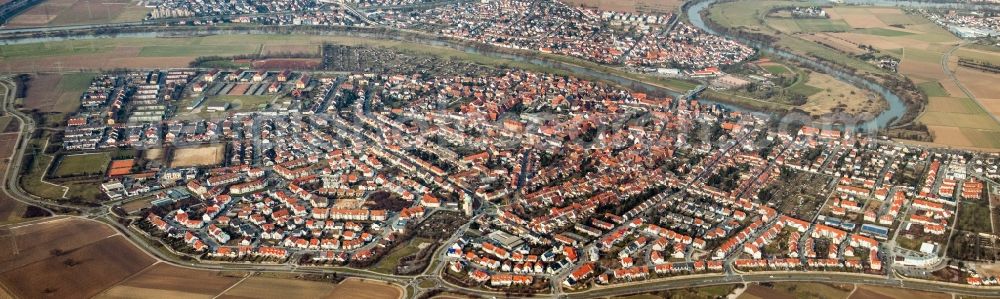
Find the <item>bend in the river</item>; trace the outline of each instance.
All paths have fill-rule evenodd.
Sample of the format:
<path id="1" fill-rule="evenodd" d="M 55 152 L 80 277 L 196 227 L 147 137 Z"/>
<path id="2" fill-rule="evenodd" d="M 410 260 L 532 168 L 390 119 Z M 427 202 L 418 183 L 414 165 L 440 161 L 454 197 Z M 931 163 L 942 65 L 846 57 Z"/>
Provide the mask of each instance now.
<path id="1" fill-rule="evenodd" d="M 888 107 L 872 119 L 853 122 L 843 119 L 820 120 L 819 123 L 838 123 L 842 127 L 848 129 L 861 129 L 871 132 L 890 127 L 895 121 L 902 118 L 907 110 L 907 105 L 895 94 L 885 87 L 864 78 L 835 69 L 820 63 L 815 59 L 803 56 L 769 46 L 760 42 L 718 32 L 708 27 L 702 17 L 702 12 L 720 0 L 696 0 L 686 4 L 684 8 L 689 22 L 694 26 L 709 33 L 724 36 L 750 45 L 760 50 L 784 59 L 800 63 L 816 70 L 822 71 L 841 80 L 878 93 L 887 101 Z"/>

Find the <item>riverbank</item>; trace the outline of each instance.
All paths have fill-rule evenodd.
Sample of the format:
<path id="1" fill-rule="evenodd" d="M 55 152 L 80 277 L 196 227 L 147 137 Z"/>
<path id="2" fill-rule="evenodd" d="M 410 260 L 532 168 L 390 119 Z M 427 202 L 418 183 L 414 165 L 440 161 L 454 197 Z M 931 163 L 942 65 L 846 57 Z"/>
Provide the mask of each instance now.
<path id="1" fill-rule="evenodd" d="M 685 16 L 692 25 L 713 34 L 722 35 L 751 45 L 768 54 L 832 76 L 842 81 L 879 94 L 887 102 L 887 108 L 872 118 L 844 116 L 835 114 L 820 118 L 817 123 L 834 124 L 845 129 L 860 130 L 872 132 L 907 124 L 913 120 L 922 108 L 919 91 L 915 94 L 906 90 L 916 90 L 905 87 L 913 84 L 906 84 L 891 76 L 864 72 L 817 57 L 807 57 L 780 47 L 775 47 L 776 37 L 756 32 L 749 33 L 739 29 L 730 29 L 710 21 L 708 10 L 712 5 L 723 2 L 719 0 L 701 0 L 687 3 L 684 7 Z"/>

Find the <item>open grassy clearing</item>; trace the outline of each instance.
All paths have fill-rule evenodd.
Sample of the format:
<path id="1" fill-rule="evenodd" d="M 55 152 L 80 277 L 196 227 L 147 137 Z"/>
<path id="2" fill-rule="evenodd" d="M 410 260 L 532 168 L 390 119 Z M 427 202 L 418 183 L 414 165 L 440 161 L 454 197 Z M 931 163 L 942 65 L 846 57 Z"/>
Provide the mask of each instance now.
<path id="1" fill-rule="evenodd" d="M 393 249 L 373 266 L 371 270 L 384 273 L 393 273 L 395 268 L 399 264 L 399 260 L 407 256 L 417 253 L 420 249 L 420 244 L 425 244 L 429 245 L 433 240 L 422 238 L 413 238 L 406 244 L 400 245 Z"/>
<path id="2" fill-rule="evenodd" d="M 79 108 L 80 104 L 79 97 L 87 88 L 95 75 L 94 73 L 82 72 L 84 73 L 76 73 L 58 74 L 46 73 L 34 75 L 28 83 L 27 97 L 24 100 L 24 106 L 28 109 L 37 109 L 42 112 L 57 112 L 61 114 L 72 112 Z"/>
<path id="3" fill-rule="evenodd" d="M 46 155 L 36 155 L 32 162 L 28 173 L 20 178 L 20 183 L 23 189 L 29 193 L 44 198 L 57 199 L 63 196 L 63 189 L 58 187 L 47 184 L 41 181 L 48 166 L 54 158 Z"/>
<path id="4" fill-rule="evenodd" d="M 841 20 L 817 19 L 795 19 L 795 22 L 798 28 L 803 32 L 835 32 L 851 30 L 851 27 L 845 22 Z"/>
<path id="5" fill-rule="evenodd" d="M 990 216 L 990 211 L 989 204 L 983 200 L 979 200 L 977 201 L 962 201 L 958 206 L 958 217 L 956 225 L 957 229 L 971 232 L 992 234 L 993 232 Z"/>
<path id="6" fill-rule="evenodd" d="M 925 111 L 932 112 L 954 113 L 975 114 L 981 113 L 984 111 L 979 106 L 970 99 L 966 98 L 950 97 L 930 97 L 928 105 Z"/>
<path id="7" fill-rule="evenodd" d="M 232 45 L 198 45 L 194 47 L 186 45 L 155 45 L 142 47 L 139 53 L 139 57 L 186 57 L 209 56 L 230 56 L 255 52 L 259 48 L 251 44 L 234 44 Z"/>
<path id="8" fill-rule="evenodd" d="M 219 96 L 206 101 L 206 105 L 209 105 L 219 103 L 228 103 L 232 105 L 234 110 L 246 111 L 255 109 L 259 106 L 269 103 L 275 97 L 272 95 L 222 95 L 224 96 Z"/>
<path id="9" fill-rule="evenodd" d="M 925 82 L 917 85 L 919 89 L 925 93 L 929 97 L 946 97 L 951 96 L 943 87 L 940 82 L 936 81 L 928 81 L 930 82 Z"/>
<path id="10" fill-rule="evenodd" d="M 863 90 L 852 85 L 838 80 L 830 75 L 812 72 L 808 74 L 799 69 L 799 80 L 787 89 L 790 91 L 807 97 L 806 103 L 798 107 L 811 114 L 820 115 L 838 110 L 855 115 L 867 112 L 879 111 L 884 105 L 884 100 L 874 100 L 870 92 Z"/>
<path id="11" fill-rule="evenodd" d="M 103 152 L 101 153 L 93 153 L 70 155 L 64 156 L 56 167 L 56 169 L 53 174 L 58 177 L 65 176 L 81 175 L 90 174 L 103 173 L 110 162 L 111 158 L 109 152 Z"/>
<path id="12" fill-rule="evenodd" d="M 772 64 L 768 64 L 762 65 L 763 68 L 770 73 L 776 75 L 781 75 L 792 72 L 789 70 L 787 66 L 780 64 L 776 64 L 770 63 Z"/>

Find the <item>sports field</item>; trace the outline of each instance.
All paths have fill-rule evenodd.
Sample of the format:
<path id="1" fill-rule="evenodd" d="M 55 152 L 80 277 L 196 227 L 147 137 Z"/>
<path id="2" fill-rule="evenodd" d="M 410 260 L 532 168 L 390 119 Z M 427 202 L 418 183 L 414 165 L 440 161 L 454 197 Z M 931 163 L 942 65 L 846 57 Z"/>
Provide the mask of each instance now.
<path id="1" fill-rule="evenodd" d="M 185 148 L 179 148 L 174 151 L 171 163 L 171 167 L 183 167 L 196 166 L 215 165 L 222 162 L 225 146 L 223 145 L 214 145 L 210 146 Z"/>
<path id="2" fill-rule="evenodd" d="M 111 159 L 110 154 L 106 152 L 100 153 L 90 153 L 70 155 L 63 156 L 59 164 L 55 166 L 54 176 L 59 177 L 81 175 L 103 174 Z"/>

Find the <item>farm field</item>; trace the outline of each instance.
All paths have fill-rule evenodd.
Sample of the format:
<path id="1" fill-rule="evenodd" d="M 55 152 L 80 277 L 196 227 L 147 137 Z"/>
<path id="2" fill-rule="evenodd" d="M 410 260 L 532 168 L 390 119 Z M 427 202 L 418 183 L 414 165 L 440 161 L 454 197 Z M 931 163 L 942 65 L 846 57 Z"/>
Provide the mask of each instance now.
<path id="1" fill-rule="evenodd" d="M 0 250 L 0 281 L 13 297 L 28 298 L 43 296 L 52 296 L 57 298 L 80 297 L 90 297 L 153 264 L 155 260 L 133 247 L 124 237 L 116 235 L 112 229 L 101 223 L 73 218 L 53 218 L 37 223 L 6 230 Z M 15 238 L 17 242 L 12 242 L 9 238 Z"/>
<path id="2" fill-rule="evenodd" d="M 780 283 L 773 283 L 771 287 L 755 284 L 750 285 L 737 299 L 782 299 L 805 298 L 828 299 L 842 299 L 847 297 L 853 287 L 852 285 L 835 285 L 820 283 L 796 282 L 784 282 Z"/>
<path id="3" fill-rule="evenodd" d="M 392 40 L 361 38 L 344 36 L 278 35 L 267 34 L 263 35 L 222 35 L 168 38 L 123 38 L 92 40 L 78 40 L 12 45 L 0 45 L 0 72 L 21 72 L 62 71 L 72 69 L 153 68 L 188 67 L 190 62 L 201 55 L 240 54 L 255 54 L 268 47 L 318 47 L 324 43 L 388 47 L 400 50 L 452 59 L 460 59 L 487 65 L 505 65 L 527 70 L 563 74 L 567 72 L 545 66 L 476 54 L 445 47 L 425 45 Z M 557 55 L 544 55 L 550 59 L 591 66 L 596 69 L 680 91 L 688 91 L 697 85 L 690 82 L 627 72 L 581 60 Z M 184 46 L 184 56 L 162 51 L 167 48 Z M 146 56 L 140 55 L 145 47 L 152 47 L 145 50 Z M 234 43 L 246 46 L 233 47 Z M 159 53 L 166 56 L 150 56 Z"/>
<path id="4" fill-rule="evenodd" d="M 54 26 L 103 23 L 141 21 L 150 10 L 137 1 L 129 0 L 50 0 L 35 6 L 12 19 L 7 25 L 14 28 L 24 27 Z"/>
<path id="5" fill-rule="evenodd" d="M 63 74 L 45 73 L 34 75 L 28 83 L 27 97 L 24 100 L 24 106 L 29 109 L 37 109 L 42 112 L 48 112 L 67 113 L 72 112 L 79 108 L 80 104 L 79 97 L 87 88 L 96 74 L 84 72 L 82 73 L 69 73 Z"/>
<path id="6" fill-rule="evenodd" d="M 1000 85 L 996 84 L 1000 81 L 1000 74 L 992 74 L 966 68 L 955 68 L 956 78 L 973 94 L 989 113 L 995 116 L 1000 116 Z M 1000 57 L 1000 53 L 994 56 Z"/>
<path id="7" fill-rule="evenodd" d="M 174 151 L 171 163 L 171 167 L 184 167 L 193 166 L 212 165 L 220 163 L 224 153 L 225 145 L 213 145 L 211 146 L 184 148 L 180 148 Z"/>
<path id="8" fill-rule="evenodd" d="M 162 263 L 158 263 L 136 275 L 101 293 L 97 298 L 133 298 L 137 296 L 151 298 L 211 298 L 221 293 L 241 280 L 243 278 L 237 277 L 224 276 L 220 273 L 213 271 L 205 271 L 182 268 Z"/>
<path id="9" fill-rule="evenodd" d="M 74 249 L 65 255 L 48 258 L 0 275 L 0 279 L 11 293 L 23 298 L 28 298 L 35 294 L 50 294 L 64 298 L 72 296 L 92 297 L 105 288 L 140 271 L 153 263 L 154 259 L 138 251 L 128 252 L 133 250 L 130 243 L 121 236 L 98 240 L 84 247 Z"/>
<path id="10" fill-rule="evenodd" d="M 903 298 L 939 299 L 945 299 L 952 298 L 950 294 L 917 291 L 913 290 L 881 287 L 865 285 L 858 285 L 856 291 L 848 299 L 880 299 Z"/>
<path id="11" fill-rule="evenodd" d="M 350 278 L 341 282 L 326 298 L 345 298 L 368 299 L 382 299 L 401 298 L 404 294 L 400 287 L 383 282 Z"/>
<path id="12" fill-rule="evenodd" d="M 957 56 L 965 48 L 960 48 L 949 62 L 949 68 L 953 70 L 956 78 L 977 99 L 979 103 L 967 97 L 964 91 L 959 88 L 956 82 L 948 78 L 938 81 L 928 81 L 917 85 L 929 96 L 929 101 L 926 111 L 917 119 L 930 127 L 936 138 L 935 143 L 953 146 L 990 149 L 1000 148 L 1000 125 L 993 116 L 1000 115 L 1000 97 L 995 96 L 1000 90 L 994 82 L 1000 82 L 1000 75 L 992 74 L 957 66 Z M 932 64 L 941 69 L 940 62 Z M 941 77 L 946 77 L 941 70 Z M 922 78 L 917 74 L 916 79 Z"/>
<path id="13" fill-rule="evenodd" d="M 93 153 L 70 155 L 65 155 L 56 167 L 56 169 L 53 174 L 58 177 L 79 175 L 100 173 L 103 174 L 111 159 L 110 154 L 106 152 L 100 153 Z"/>
<path id="14" fill-rule="evenodd" d="M 326 297 L 339 286 L 332 283 L 308 281 L 288 279 L 254 277 L 250 277 L 237 284 L 220 296 L 223 298 L 320 298 Z"/>
<path id="15" fill-rule="evenodd" d="M 64 298 L 273 298 L 281 297 L 302 298 L 399 298 L 403 293 L 399 287 L 382 282 L 348 279 L 339 284 L 267 277 L 246 276 L 241 272 L 225 272 L 187 269 L 159 262 L 137 248 L 107 225 L 95 221 L 59 216 L 25 225 L 0 229 L 0 283 L 7 294 L 0 290 L 0 297 L 31 298 L 43 297 Z"/>
<path id="16" fill-rule="evenodd" d="M 880 73 L 884 71 L 853 57 L 859 53 L 859 45 L 870 45 L 885 54 L 901 59 L 898 73 L 909 78 L 930 97 L 928 105 L 916 121 L 926 125 L 936 139 L 934 144 L 964 148 L 995 149 L 1000 148 L 1000 124 L 987 113 L 1000 114 L 1000 97 L 992 96 L 1000 93 L 1000 88 L 994 82 L 1000 82 L 1000 76 L 957 67 L 957 58 L 962 57 L 1000 64 L 1000 54 L 972 45 L 959 47 L 948 62 L 951 69 L 955 71 L 957 79 L 975 95 L 983 107 L 967 97 L 945 72 L 942 63 L 943 56 L 959 42 L 958 38 L 921 16 L 908 14 L 897 8 L 838 6 L 826 9 L 830 20 L 808 20 L 805 25 L 798 19 L 767 17 L 761 15 L 771 7 L 792 4 L 787 1 L 736 1 L 713 6 L 710 10 L 712 20 L 725 26 L 745 29 L 778 37 L 778 44 L 794 51 L 847 65 L 867 72 Z M 806 94 L 815 95 L 815 90 L 801 85 L 792 87 Z M 846 23 L 848 30 L 835 24 Z"/>

